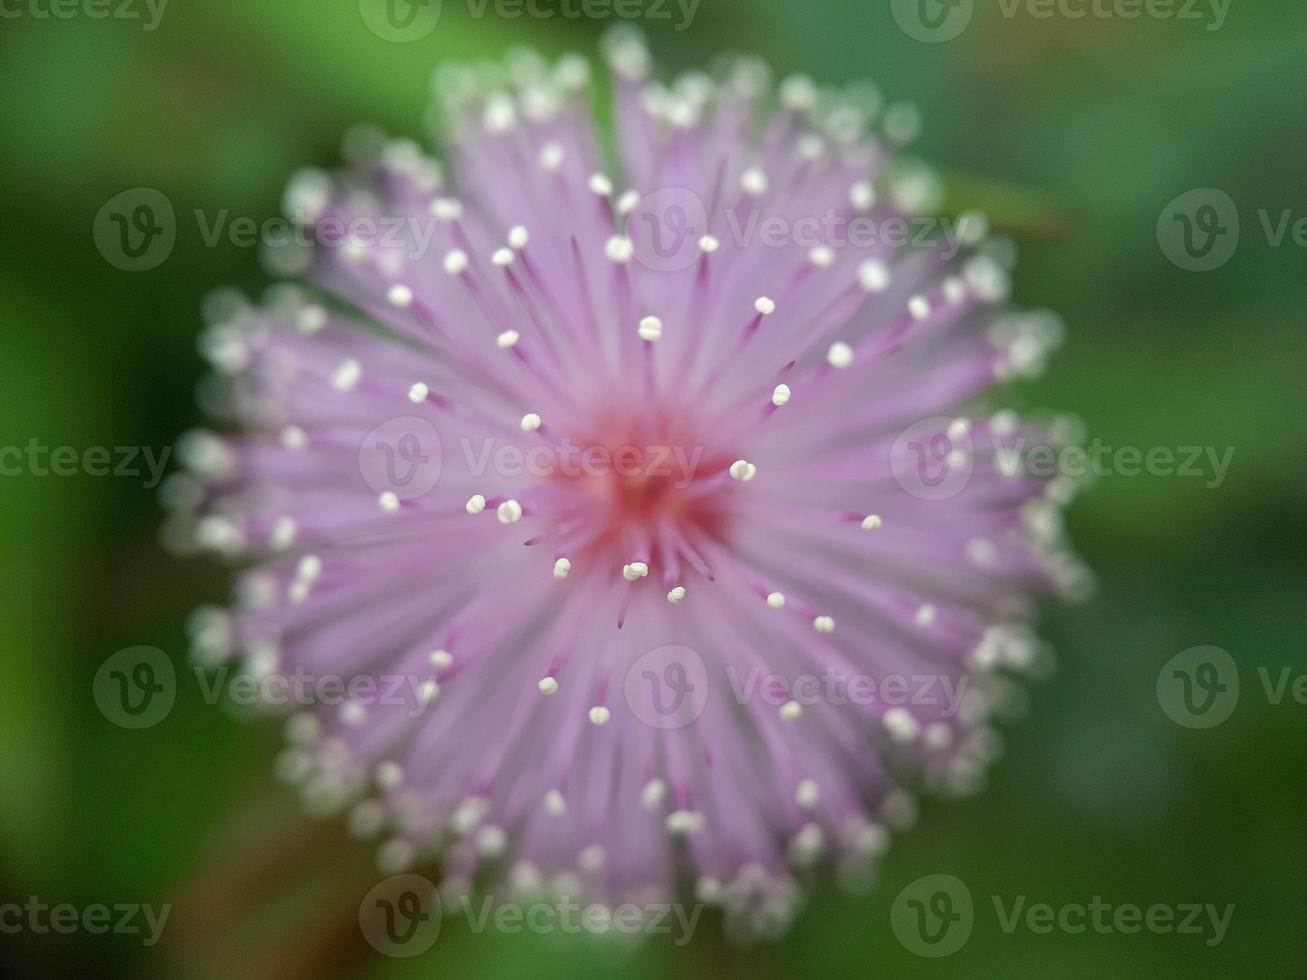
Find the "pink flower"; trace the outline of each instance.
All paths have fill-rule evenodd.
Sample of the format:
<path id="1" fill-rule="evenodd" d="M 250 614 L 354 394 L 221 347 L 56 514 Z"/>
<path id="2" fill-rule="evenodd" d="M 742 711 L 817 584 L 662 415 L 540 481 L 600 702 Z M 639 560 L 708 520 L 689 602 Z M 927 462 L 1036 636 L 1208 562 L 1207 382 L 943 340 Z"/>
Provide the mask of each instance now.
<path id="1" fill-rule="evenodd" d="M 506 66 L 441 72 L 449 176 L 414 144 L 361 129 L 346 140 L 347 172 L 297 174 L 286 196 L 297 234 L 271 260 L 305 285 L 279 288 L 259 307 L 224 293 L 212 299 L 203 347 L 218 370 L 207 397 L 240 434 L 192 434 L 185 449 L 192 474 L 173 481 L 174 537 L 248 562 L 233 611 L 201 610 L 192 629 L 202 657 L 241 662 L 270 703 L 293 707 L 282 768 L 318 813 L 348 809 L 355 832 L 378 837 L 383 871 L 440 859 L 448 894 L 480 880 L 499 899 L 550 890 L 604 902 L 673 895 L 682 881 L 747 931 L 778 931 L 790 919 L 803 879 L 828 866 L 852 884 L 867 878 L 893 829 L 912 822 L 914 789 L 971 792 L 998 748 L 987 718 L 1011 693 L 1005 671 L 1039 663 L 1030 597 L 1051 585 L 1076 590 L 1086 575 L 1062 547 L 1058 512 L 1070 485 L 1023 473 L 1022 447 L 1049 441 L 1054 427 L 984 410 L 987 393 L 1006 379 L 1037 371 L 1058 333 L 1051 317 L 1010 312 L 1003 244 L 988 240 L 982 218 L 923 225 L 933 181 L 894 158 L 917 124 L 909 107 L 880 108 L 870 87 L 830 93 L 799 77 L 784 81 L 774 113 L 766 68 L 750 59 L 658 84 L 638 38 L 615 32 L 605 48 L 614 76 L 617 153 L 605 156 L 590 113 L 588 63 L 516 54 Z"/>

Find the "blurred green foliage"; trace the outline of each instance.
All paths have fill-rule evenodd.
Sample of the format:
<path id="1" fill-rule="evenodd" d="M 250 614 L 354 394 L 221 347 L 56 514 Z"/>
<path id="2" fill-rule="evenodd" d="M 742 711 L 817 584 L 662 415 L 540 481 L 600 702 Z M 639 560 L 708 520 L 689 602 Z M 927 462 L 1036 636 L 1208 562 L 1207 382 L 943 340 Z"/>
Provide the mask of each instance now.
<path id="1" fill-rule="evenodd" d="M 1292 243 L 1273 249 L 1256 228 L 1257 209 L 1307 215 L 1304 59 L 1307 12 L 1299 0 L 1236 1 L 1219 32 L 1180 20 L 1004 17 L 997 2 L 978 0 L 973 25 L 957 40 L 932 46 L 904 35 L 884 1 L 704 0 L 688 31 L 648 24 L 656 55 L 674 69 L 705 63 L 724 48 L 762 53 L 782 72 L 805 70 L 827 83 L 872 76 L 891 97 L 916 99 L 927 121 L 919 152 L 950 174 L 950 200 L 993 206 L 1022 245 L 1017 299 L 1064 314 L 1069 338 L 1045 379 L 1016 393 L 1018 405 L 1066 408 L 1110 446 L 1234 446 L 1234 464 L 1220 488 L 1198 479 L 1107 476 L 1071 510 L 1071 531 L 1101 580 L 1097 598 L 1084 607 L 1047 609 L 1047 632 L 1061 653 L 1059 675 L 1033 690 L 1028 717 L 1008 728 L 1009 751 L 980 799 L 926 806 L 920 828 L 897 842 L 874 893 L 859 898 L 820 892 L 783 944 L 742 950 L 723 944 L 712 922 L 686 950 L 655 942 L 634 950 L 530 936 L 475 936 L 451 922 L 433 952 L 417 960 L 327 963 L 331 971 L 385 976 L 755 976 L 1302 976 L 1307 707 L 1257 697 L 1255 666 L 1303 668 L 1307 457 L 1302 448 L 1307 255 Z M 207 247 L 191 229 L 160 269 L 128 275 L 102 261 L 89 231 L 100 205 L 127 187 L 158 187 L 185 217 L 197 208 L 259 218 L 275 213 L 285 177 L 296 165 L 332 165 L 345 126 L 361 119 L 419 136 L 433 66 L 449 58 L 499 57 L 511 44 L 592 52 L 602 23 L 471 18 L 466 5 L 447 0 L 438 30 L 417 44 L 388 44 L 365 29 L 355 2 L 173 0 L 153 32 L 130 20 L 0 20 L 5 224 L 0 261 L 0 444 L 169 446 L 198 416 L 192 392 L 202 368 L 193 350 L 201 295 L 228 282 L 257 291 L 266 280 L 253 249 Z M 140 733 L 109 726 L 91 703 L 91 679 L 102 658 L 127 645 L 154 643 L 182 662 L 184 613 L 226 591 L 222 570 L 161 555 L 154 495 L 128 479 L 0 477 L 5 586 L 0 591 L 0 900 L 36 894 L 52 901 L 172 901 L 179 907 L 160 947 L 145 951 L 129 936 L 5 936 L 1 956 L 32 969 L 93 968 L 98 975 L 288 975 L 327 921 L 348 932 L 369 856 L 335 827 L 310 824 L 271 786 L 272 728 L 234 722 L 187 685 L 167 722 Z M 907 881 L 936 870 L 961 876 L 986 910 L 990 893 L 1053 902 L 1235 902 L 1233 927 L 1219 948 L 1179 935 L 1005 935 L 984 911 L 967 948 L 943 962 L 916 959 L 888 931 L 888 903 Z M 1226 647 L 1242 665 L 1246 697 L 1231 721 L 1209 732 L 1179 728 L 1160 712 L 1153 690 L 1158 668 L 1177 651 L 1206 642 Z M 1221 187 L 1239 203 L 1246 233 L 1236 258 L 1215 273 L 1184 273 L 1160 253 L 1154 226 L 1170 199 L 1193 187 Z"/>

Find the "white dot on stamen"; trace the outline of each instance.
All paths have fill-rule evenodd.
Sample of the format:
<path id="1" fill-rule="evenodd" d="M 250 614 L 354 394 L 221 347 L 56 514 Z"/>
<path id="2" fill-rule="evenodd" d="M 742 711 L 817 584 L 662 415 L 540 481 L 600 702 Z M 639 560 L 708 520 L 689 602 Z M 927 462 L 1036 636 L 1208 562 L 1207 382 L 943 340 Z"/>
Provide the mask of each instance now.
<path id="1" fill-rule="evenodd" d="M 910 315 L 916 320 L 924 320 L 930 316 L 930 306 L 929 301 L 924 297 L 919 295 L 911 298 L 908 303 L 908 310 Z"/>
<path id="2" fill-rule="evenodd" d="M 524 226 L 518 225 L 513 227 L 509 230 L 508 237 L 508 243 L 511 248 L 517 251 L 520 251 L 525 248 L 529 240 L 529 234 L 527 230 Z"/>
<path id="3" fill-rule="evenodd" d="M 831 616 L 825 615 L 816 617 L 813 621 L 814 628 L 818 633 L 828 634 L 833 632 L 835 628 L 835 621 Z"/>
<path id="4" fill-rule="evenodd" d="M 454 275 L 460 274 L 467 268 L 468 262 L 468 257 L 466 253 L 461 250 L 456 249 L 448 252 L 443 261 L 443 266 L 444 270 L 447 274 Z"/>
<path id="5" fill-rule="evenodd" d="M 429 704 L 437 698 L 440 692 L 439 684 L 435 681 L 429 679 L 422 682 L 419 686 L 417 694 L 418 698 L 422 704 Z"/>
<path id="6" fill-rule="evenodd" d="M 378 502 L 382 510 L 388 513 L 396 513 L 400 508 L 400 502 L 395 492 L 387 491 L 380 494 L 378 498 Z"/>
<path id="7" fill-rule="evenodd" d="M 953 732 L 949 725 L 943 722 L 936 722 L 927 726 L 924 732 L 924 741 L 929 748 L 936 749 L 946 748 L 952 742 Z"/>
<path id="8" fill-rule="evenodd" d="M 959 418 L 953 420 L 946 429 L 946 434 L 951 443 L 957 443 L 967 437 L 970 431 L 970 420 L 966 418 Z"/>
<path id="9" fill-rule="evenodd" d="M 567 578 L 571 569 L 571 561 L 567 558 L 563 557 L 557 559 L 554 564 L 553 571 L 553 577 L 558 580 L 562 580 Z"/>
<path id="10" fill-rule="evenodd" d="M 967 542 L 966 553 L 968 560 L 978 565 L 990 565 L 995 559 L 998 551 L 993 543 L 986 539 L 976 538 Z"/>
<path id="11" fill-rule="evenodd" d="M 436 218 L 444 220 L 457 220 L 463 215 L 463 205 L 457 200 L 449 198 L 437 198 L 431 202 L 430 211 Z"/>
<path id="12" fill-rule="evenodd" d="M 796 720 L 802 715 L 803 709 L 801 704 L 795 700 L 790 700 L 783 705 L 780 710 L 780 715 L 783 720 L 790 721 Z"/>
<path id="13" fill-rule="evenodd" d="M 612 182 L 606 175 L 599 173 L 592 174 L 588 181 L 588 186 L 591 192 L 602 197 L 607 197 L 613 193 L 613 186 Z"/>
<path id="14" fill-rule="evenodd" d="M 649 568 L 646 562 L 632 562 L 623 566 L 623 576 L 628 581 L 633 582 L 641 578 L 646 577 L 649 573 Z"/>
<path id="15" fill-rule="evenodd" d="M 515 523 L 520 520 L 523 514 L 523 509 L 520 503 L 515 499 L 509 499 L 500 504 L 497 509 L 497 517 L 500 523 L 507 525 Z"/>
<path id="16" fill-rule="evenodd" d="M 409 400 L 416 404 L 420 403 L 426 400 L 429 394 L 429 387 L 424 383 L 419 382 L 412 385 L 409 390 L 408 395 Z"/>
<path id="17" fill-rule="evenodd" d="M 566 812 L 567 808 L 566 801 L 561 792 L 556 789 L 551 789 L 545 795 L 544 802 L 546 810 L 552 815 L 556 816 L 560 816 Z"/>
<path id="18" fill-rule="evenodd" d="M 520 334 L 514 330 L 508 330 L 499 334 L 496 339 L 497 346 L 501 349 L 511 349 L 517 344 L 520 338 Z"/>
<path id="19" fill-rule="evenodd" d="M 786 602 L 786 598 L 784 594 L 780 592 L 771 592 L 766 597 L 766 602 L 769 607 L 773 609 L 780 609 L 784 607 Z"/>
<path id="20" fill-rule="evenodd" d="M 564 159 L 564 149 L 558 142 L 551 142 L 542 147 L 538 157 L 538 163 L 545 171 L 554 171 L 558 169 Z"/>
<path id="21" fill-rule="evenodd" d="M 858 282 L 866 292 L 882 292 L 888 287 L 890 280 L 889 270 L 885 263 L 875 260 L 868 260 L 860 264 L 858 271 Z"/>
<path id="22" fill-rule="evenodd" d="M 686 590 L 683 586 L 676 586 L 667 593 L 667 599 L 670 604 L 678 604 L 685 598 Z"/>
<path id="23" fill-rule="evenodd" d="M 967 289 L 965 281 L 959 277 L 949 277 L 942 285 L 943 294 L 947 302 L 954 305 L 959 304 L 965 299 Z"/>
<path id="24" fill-rule="evenodd" d="M 501 247 L 492 254 L 492 263 L 497 266 L 502 267 L 506 267 L 512 264 L 515 260 L 515 253 L 511 248 L 505 247 Z"/>
<path id="25" fill-rule="evenodd" d="M 702 826 L 702 815 L 696 812 L 687 810 L 675 810 L 666 817 L 666 828 L 669 833 L 676 835 L 690 834 Z"/>
<path id="26" fill-rule="evenodd" d="M 783 106 L 787 109 L 794 111 L 804 111 L 812 108 L 817 104 L 818 93 L 816 85 L 809 77 L 802 75 L 793 75 L 785 78 L 782 82 L 780 88 L 780 98 Z"/>
<path id="27" fill-rule="evenodd" d="M 495 825 L 487 825 L 478 832 L 476 840 L 477 847 L 483 856 L 493 858 L 502 855 L 507 845 L 507 835 L 503 829 Z"/>
<path id="28" fill-rule="evenodd" d="M 881 517 L 875 514 L 871 514 L 864 517 L 860 525 L 862 530 L 867 531 L 874 531 L 880 529 L 883 523 Z"/>
<path id="29" fill-rule="evenodd" d="M 391 760 L 385 760 L 377 764 L 374 771 L 374 777 L 377 784 L 384 789 L 393 789 L 403 781 L 403 767 Z"/>
<path id="30" fill-rule="evenodd" d="M 296 327 L 301 333 L 312 334 L 321 330 L 326 325 L 327 317 L 325 309 L 318 305 L 312 304 L 301 308 L 296 317 Z"/>
<path id="31" fill-rule="evenodd" d="M 773 405 L 777 407 L 785 406 L 791 399 L 792 392 L 787 384 L 777 384 L 772 393 L 771 400 Z"/>
<path id="32" fill-rule="evenodd" d="M 755 197 L 765 194 L 768 188 L 769 182 L 767 176 L 760 168 L 751 167 L 742 172 L 740 180 L 743 190 L 748 194 Z"/>
<path id="33" fill-rule="evenodd" d="M 610 720 L 611 714 L 609 707 L 601 705 L 597 705 L 590 708 L 588 714 L 589 721 L 596 726 L 603 726 Z"/>
<path id="34" fill-rule="evenodd" d="M 308 436 L 300 426 L 286 426 L 281 432 L 281 448 L 294 450 L 305 448 L 308 444 Z"/>
<path id="35" fill-rule="evenodd" d="M 624 236 L 612 236 L 605 245 L 605 256 L 611 261 L 618 264 L 625 264 L 630 262 L 634 255 L 634 244 L 631 239 Z"/>
<path id="36" fill-rule="evenodd" d="M 603 868 L 606 858 L 606 852 L 603 846 L 599 844 L 586 846 L 579 854 L 577 861 L 578 866 L 583 872 L 596 873 Z"/>
<path id="37" fill-rule="evenodd" d="M 917 720 L 907 709 L 900 707 L 894 707 L 887 710 L 882 718 L 882 723 L 893 739 L 900 742 L 912 742 L 920 732 L 920 724 Z"/>
<path id="38" fill-rule="evenodd" d="M 925 628 L 933 625 L 937 617 L 937 610 L 932 604 L 923 604 L 917 610 L 914 617 L 914 621 L 917 626 Z"/>
<path id="39" fill-rule="evenodd" d="M 641 804 L 645 810 L 655 810 L 660 806 L 665 796 L 666 787 L 662 779 L 655 778 L 648 781 L 641 790 Z"/>
<path id="40" fill-rule="evenodd" d="M 437 670 L 445 670 L 453 664 L 453 656 L 448 650 L 439 649 L 429 654 L 428 659 L 431 666 Z"/>
<path id="41" fill-rule="evenodd" d="M 805 810 L 813 810 L 819 802 L 820 792 L 817 782 L 811 779 L 804 779 L 797 785 L 795 797 L 797 804 Z"/>
<path id="42" fill-rule="evenodd" d="M 331 386 L 339 391 L 348 391 L 354 388 L 360 379 L 362 372 L 361 366 L 357 360 L 347 359 L 338 366 L 331 377 Z"/>
<path id="43" fill-rule="evenodd" d="M 387 301 L 392 305 L 398 308 L 406 308 L 410 306 L 413 300 L 413 295 L 412 291 L 408 286 L 401 284 L 394 284 L 387 290 Z"/>
<path id="44" fill-rule="evenodd" d="M 835 262 L 835 254 L 832 248 L 825 245 L 821 245 L 813 248 L 809 253 L 809 261 L 815 266 L 822 268 L 828 268 Z"/>
<path id="45" fill-rule="evenodd" d="M 767 296 L 760 296 L 755 301 L 754 308 L 757 313 L 764 316 L 768 316 L 775 312 L 776 306 L 775 302 Z"/>
<path id="46" fill-rule="evenodd" d="M 553 676 L 547 676 L 540 679 L 537 686 L 541 694 L 548 696 L 556 693 L 559 687 L 558 681 Z"/>
<path id="47" fill-rule="evenodd" d="M 875 193 L 872 184 L 866 181 L 861 181 L 851 185 L 849 197 L 851 205 L 859 211 L 867 211 L 875 204 Z"/>
<path id="48" fill-rule="evenodd" d="M 740 459 L 732 463 L 729 469 L 729 475 L 738 482 L 748 482 L 756 476 L 757 472 L 757 467 L 746 460 Z"/>
<path id="49" fill-rule="evenodd" d="M 658 317 L 652 316 L 647 316 L 640 320 L 638 328 L 638 334 L 643 341 L 650 342 L 654 342 L 661 338 L 663 330 L 663 326 L 662 322 Z"/>
<path id="50" fill-rule="evenodd" d="M 615 211 L 619 216 L 624 217 L 634 210 L 641 200 L 641 196 L 639 192 L 632 189 L 626 191 L 620 196 L 615 204 Z"/>
<path id="51" fill-rule="evenodd" d="M 293 545 L 297 532 L 297 524 L 293 517 L 287 516 L 282 516 L 275 521 L 271 532 L 271 545 L 278 550 L 284 550 Z"/>
<path id="52" fill-rule="evenodd" d="M 311 582 L 317 579 L 321 573 L 323 565 L 321 558 L 313 553 L 301 557 L 297 565 L 296 575 L 299 580 Z"/>
<path id="53" fill-rule="evenodd" d="M 486 498 L 480 494 L 474 494 L 468 500 L 465 505 L 466 512 L 470 515 L 476 516 L 485 510 L 487 503 Z"/>
<path id="54" fill-rule="evenodd" d="M 362 724 L 366 719 L 367 712 L 363 705 L 353 702 L 349 702 L 341 706 L 339 713 L 340 720 L 346 725 L 355 726 Z"/>
<path id="55" fill-rule="evenodd" d="M 536 413 L 527 413 L 522 418 L 520 422 L 520 427 L 523 432 L 531 433 L 540 429 L 543 423 L 541 417 Z"/>
<path id="56" fill-rule="evenodd" d="M 854 353 L 850 345 L 842 341 L 836 341 L 830 345 L 827 354 L 827 362 L 833 367 L 841 369 L 847 368 L 853 361 Z"/>
<path id="57" fill-rule="evenodd" d="M 698 239 L 698 246 L 700 251 L 706 254 L 711 254 L 717 251 L 720 246 L 719 240 L 714 236 L 705 234 Z"/>

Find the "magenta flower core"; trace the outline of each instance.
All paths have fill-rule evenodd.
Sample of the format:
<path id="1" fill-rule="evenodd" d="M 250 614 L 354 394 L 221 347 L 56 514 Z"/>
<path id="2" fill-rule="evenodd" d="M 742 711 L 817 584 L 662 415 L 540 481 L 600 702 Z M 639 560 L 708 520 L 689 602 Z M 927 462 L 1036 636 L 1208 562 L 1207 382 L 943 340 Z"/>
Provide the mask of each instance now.
<path id="1" fill-rule="evenodd" d="M 916 791 L 974 792 L 999 747 L 989 719 L 1013 700 L 1012 672 L 1039 667 L 1046 655 L 1029 627 L 1037 592 L 1079 590 L 1087 575 L 1062 542 L 1059 513 L 1072 494 L 1067 479 L 1031 476 L 1022 462 L 1029 447 L 1058 441 L 1062 422 L 1026 420 L 986 402 L 996 385 L 1037 372 L 1058 334 L 1055 318 L 1007 307 L 1009 245 L 990 236 L 982 216 L 927 220 L 937 182 L 899 152 L 917 125 L 910 106 L 882 106 L 870 85 L 829 92 L 798 76 L 782 83 L 775 107 L 766 67 L 746 58 L 659 84 L 637 36 L 610 35 L 615 149 L 608 153 L 591 114 L 588 63 L 517 53 L 504 65 L 439 72 L 444 163 L 367 128 L 349 134 L 344 173 L 299 172 L 285 196 L 292 234 L 268 245 L 271 265 L 301 284 L 277 287 L 258 305 L 223 292 L 208 302 L 203 348 L 217 371 L 202 393 L 228 434 L 192 433 L 184 449 L 189 471 L 169 483 L 172 541 L 218 552 L 243 565 L 232 609 L 203 608 L 191 624 L 198 657 L 250 674 L 264 702 L 289 714 L 282 770 L 315 813 L 346 812 L 353 832 L 376 840 L 383 872 L 438 865 L 447 896 L 478 888 L 501 900 L 560 893 L 599 903 L 684 897 L 724 907 L 729 924 L 756 934 L 785 928 L 806 880 L 830 868 L 850 886 L 868 880 L 893 831 L 912 823 Z"/>

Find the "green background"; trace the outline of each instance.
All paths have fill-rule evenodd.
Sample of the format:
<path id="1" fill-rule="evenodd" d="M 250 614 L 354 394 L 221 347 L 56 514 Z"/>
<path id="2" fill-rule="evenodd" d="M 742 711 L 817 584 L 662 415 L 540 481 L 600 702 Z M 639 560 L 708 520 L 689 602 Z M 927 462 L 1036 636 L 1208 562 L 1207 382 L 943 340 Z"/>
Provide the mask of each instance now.
<path id="1" fill-rule="evenodd" d="M 413 961 L 370 959 L 353 920 L 371 857 L 336 825 L 304 819 L 269 774 L 279 733 L 208 707 L 188 681 L 166 721 L 140 733 L 109 725 L 90 697 L 98 663 L 124 646 L 156 644 L 184 668 L 183 619 L 193 605 L 225 596 L 225 573 L 213 563 L 167 558 L 158 547 L 156 495 L 127 478 L 0 476 L 0 900 L 174 903 L 162 943 L 146 951 L 133 936 L 0 936 L 0 965 L 49 974 L 79 968 L 119 976 L 651 976 L 1292 977 L 1305 969 L 1307 706 L 1267 701 L 1256 668 L 1305 670 L 1303 407 L 1307 254 L 1290 242 L 1273 248 L 1259 228 L 1258 209 L 1307 217 L 1305 9 L 1299 0 L 1235 0 L 1221 31 L 1188 20 L 1003 17 L 997 0 L 979 0 L 969 30 L 948 44 L 922 44 L 897 28 L 887 0 L 703 0 L 688 31 L 646 23 L 656 57 L 670 68 L 697 66 L 725 48 L 762 53 L 780 73 L 804 69 L 825 83 L 872 76 L 891 97 L 917 100 L 927 123 L 918 151 L 948 174 L 951 202 L 987 206 L 1021 244 L 1016 299 L 1063 313 L 1070 336 L 1044 379 L 1017 391 L 1017 404 L 1069 409 L 1109 446 L 1234 446 L 1233 467 L 1219 488 L 1195 477 L 1106 476 L 1072 508 L 1068 525 L 1101 584 L 1090 604 L 1046 609 L 1045 631 L 1059 651 L 1060 672 L 1036 687 L 983 796 L 956 804 L 926 802 L 919 828 L 897 840 L 869 896 L 818 892 L 783 943 L 742 949 L 726 944 L 710 921 L 684 950 L 656 939 L 637 949 L 551 936 L 474 935 L 451 919 L 432 952 Z M 156 31 L 127 20 L 0 19 L 3 216 L 0 282 L 0 445 L 167 446 L 200 418 L 192 393 L 203 369 L 195 350 L 201 296 L 223 283 L 257 291 L 266 281 L 253 248 L 206 247 L 190 217 L 194 209 L 260 218 L 276 213 L 285 176 L 300 164 L 333 165 L 342 131 L 357 120 L 420 137 L 432 66 L 451 58 L 498 57 L 513 43 L 593 54 L 600 21 L 474 18 L 454 0 L 429 38 L 402 46 L 369 33 L 353 0 L 171 0 Z M 1003 933 L 987 896 L 1036 902 L 1235 903 L 1231 930 L 1215 949 L 1194 936 Z M 908 881 L 941 871 L 968 883 L 980 909 L 971 942 L 948 960 L 917 959 L 889 931 L 889 902 Z M 142 185 L 167 193 L 179 215 L 178 247 L 159 269 L 127 274 L 104 262 L 92 243 L 91 219 L 112 195 Z M 1231 720 L 1207 732 L 1178 727 L 1161 712 L 1154 691 L 1159 668 L 1178 651 L 1210 642 L 1239 661 L 1244 695 Z M 1154 226 L 1171 199 L 1196 187 L 1220 187 L 1238 202 L 1244 235 L 1234 260 L 1212 273 L 1182 272 L 1160 252 Z"/>

